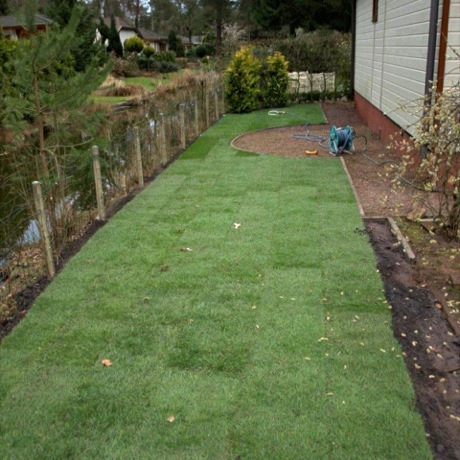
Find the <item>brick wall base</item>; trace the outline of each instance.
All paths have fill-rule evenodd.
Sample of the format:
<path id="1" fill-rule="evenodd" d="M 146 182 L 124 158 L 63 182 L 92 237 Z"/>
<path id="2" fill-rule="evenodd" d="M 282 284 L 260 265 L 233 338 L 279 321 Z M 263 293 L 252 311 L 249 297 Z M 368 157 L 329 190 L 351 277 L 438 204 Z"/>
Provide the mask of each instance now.
<path id="1" fill-rule="evenodd" d="M 363 97 L 359 93 L 355 91 L 354 96 L 355 106 L 356 112 L 358 115 L 372 131 L 373 133 L 377 134 L 385 145 L 389 145 L 391 142 L 391 137 L 397 140 L 410 139 L 410 135 L 394 122 L 387 117 L 383 113 Z"/>

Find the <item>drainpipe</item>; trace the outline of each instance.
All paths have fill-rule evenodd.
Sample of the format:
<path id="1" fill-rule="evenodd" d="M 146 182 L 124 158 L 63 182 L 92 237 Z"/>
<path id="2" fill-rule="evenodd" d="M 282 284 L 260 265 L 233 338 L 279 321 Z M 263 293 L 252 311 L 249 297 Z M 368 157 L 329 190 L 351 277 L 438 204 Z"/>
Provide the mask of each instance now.
<path id="1" fill-rule="evenodd" d="M 431 0 L 431 4 L 429 28 L 428 47 L 426 72 L 425 81 L 425 103 L 424 114 L 427 113 L 432 102 L 432 88 L 434 81 L 434 75 L 436 55 L 436 48 L 438 28 L 437 26 L 438 18 L 439 4 L 440 0 Z M 429 148 L 428 144 L 421 147 L 420 154 L 422 159 L 426 158 Z"/>
<path id="2" fill-rule="evenodd" d="M 426 69 L 425 90 L 425 94 L 429 100 L 431 90 L 434 80 L 434 75 L 436 55 L 436 47 L 438 27 L 437 28 L 439 5 L 440 0 L 431 0 L 430 20 L 429 31 L 428 44 L 427 65 Z"/>
<path id="3" fill-rule="evenodd" d="M 351 31 L 352 35 L 351 64 L 350 87 L 350 95 L 354 100 L 355 80 L 355 64 L 356 42 L 356 0 L 352 0 L 352 18 Z"/>
<path id="4" fill-rule="evenodd" d="M 442 93 L 444 86 L 446 55 L 447 50 L 448 30 L 450 14 L 450 0 L 444 0 L 443 3 L 441 25 L 440 41 L 439 50 L 438 66 L 437 87 L 437 93 Z"/>

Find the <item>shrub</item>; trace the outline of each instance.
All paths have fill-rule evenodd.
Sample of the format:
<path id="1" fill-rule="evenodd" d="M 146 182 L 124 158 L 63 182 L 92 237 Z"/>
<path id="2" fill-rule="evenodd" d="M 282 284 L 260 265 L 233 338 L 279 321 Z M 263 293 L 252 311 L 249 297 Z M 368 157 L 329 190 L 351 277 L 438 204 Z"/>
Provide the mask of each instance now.
<path id="1" fill-rule="evenodd" d="M 192 59 L 197 57 L 196 48 L 197 47 L 193 47 L 188 49 L 185 51 L 185 57 L 189 59 Z"/>
<path id="2" fill-rule="evenodd" d="M 342 33 L 324 30 L 320 30 L 310 33 L 302 33 L 293 38 L 279 40 L 274 43 L 274 48 L 285 56 L 289 63 L 289 71 L 307 71 L 311 73 L 334 72 L 336 76 L 336 81 L 337 91 L 342 94 L 348 94 L 350 90 L 351 76 L 350 60 L 351 56 L 351 35 Z"/>
<path id="3" fill-rule="evenodd" d="M 258 60 L 254 57 L 250 48 L 243 48 L 235 53 L 229 66 L 226 71 L 226 81 L 225 96 L 228 108 L 230 112 L 241 113 L 250 112 L 258 108 L 259 104 L 260 85 L 260 78 L 259 74 L 260 64 Z"/>
<path id="4" fill-rule="evenodd" d="M 167 62 L 174 63 L 176 58 L 176 53 L 173 51 L 162 51 L 158 53 L 157 53 L 155 57 L 157 62 Z"/>
<path id="5" fill-rule="evenodd" d="M 422 201 L 421 206 L 430 210 L 438 229 L 449 238 L 460 238 L 460 94 L 460 82 L 433 98 L 434 102 L 428 105 L 426 101 L 421 102 L 421 107 L 423 114 L 416 130 L 413 142 L 404 141 L 392 143 L 393 145 L 407 151 L 399 168 L 399 181 L 407 181 L 403 175 L 409 173 L 415 173 L 414 184 L 419 190 L 434 193 L 437 199 L 423 195 L 417 198 Z M 414 147 L 422 152 L 421 160 L 414 152 Z"/>
<path id="6" fill-rule="evenodd" d="M 176 58 L 176 63 L 179 67 L 180 68 L 184 69 L 186 68 L 188 63 L 188 59 L 184 57 L 180 57 Z"/>
<path id="7" fill-rule="evenodd" d="M 127 52 L 132 53 L 140 53 L 144 48 L 144 44 L 143 40 L 139 37 L 138 36 L 134 36 L 125 40 L 124 44 L 124 48 Z"/>
<path id="8" fill-rule="evenodd" d="M 204 58 L 207 54 L 207 49 L 205 45 L 199 45 L 195 50 L 195 55 L 200 59 Z"/>
<path id="9" fill-rule="evenodd" d="M 177 44 L 176 53 L 177 57 L 181 57 L 181 58 L 185 57 L 185 55 L 186 51 L 185 46 L 181 38 L 179 36 L 177 40 Z"/>
<path id="10" fill-rule="evenodd" d="M 150 58 L 154 56 L 156 54 L 156 50 L 150 45 L 148 45 L 143 48 L 142 53 L 146 58 Z"/>
<path id="11" fill-rule="evenodd" d="M 179 66 L 175 63 L 173 62 L 165 61 L 161 62 L 161 61 L 156 63 L 155 70 L 161 73 L 165 73 L 176 72 L 179 70 Z"/>
<path id="12" fill-rule="evenodd" d="M 283 107 L 287 105 L 289 96 L 288 90 L 289 84 L 288 62 L 281 53 L 277 52 L 274 55 L 267 58 L 262 75 L 262 99 L 265 106 L 272 107 Z"/>
<path id="13" fill-rule="evenodd" d="M 139 75 L 139 66 L 137 60 L 137 56 L 133 54 L 126 59 L 116 58 L 114 60 L 114 64 L 111 74 L 117 77 L 130 77 Z"/>
<path id="14" fill-rule="evenodd" d="M 156 70 L 156 66 L 157 64 L 154 58 L 152 57 L 148 57 L 142 53 L 138 58 L 138 66 L 140 70 L 151 72 Z"/>

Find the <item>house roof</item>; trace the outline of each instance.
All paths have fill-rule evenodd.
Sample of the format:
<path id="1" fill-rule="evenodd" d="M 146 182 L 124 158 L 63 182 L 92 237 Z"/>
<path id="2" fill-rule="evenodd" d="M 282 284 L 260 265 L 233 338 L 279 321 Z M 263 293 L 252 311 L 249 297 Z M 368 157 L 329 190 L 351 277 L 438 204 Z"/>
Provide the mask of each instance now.
<path id="1" fill-rule="evenodd" d="M 128 30 L 138 31 L 134 25 L 124 18 L 116 17 L 114 17 L 117 30 L 119 32 L 121 29 Z M 104 22 L 107 26 L 111 27 L 111 17 L 106 17 L 104 18 Z"/>
<path id="2" fill-rule="evenodd" d="M 190 43 L 194 45 L 200 45 L 202 42 L 202 37 L 200 36 L 192 36 L 191 39 L 191 43 L 189 37 L 187 36 L 178 35 L 178 38 L 180 38 L 184 44 L 188 44 Z"/>
<path id="3" fill-rule="evenodd" d="M 166 41 L 169 39 L 166 35 L 159 33 L 143 28 L 139 28 L 138 30 L 142 38 L 149 41 Z"/>
<path id="4" fill-rule="evenodd" d="M 25 27 L 26 21 L 24 17 L 19 15 L 8 15 L 6 16 L 0 16 L 0 26 L 3 28 L 10 28 Z M 35 26 L 43 25 L 50 25 L 53 21 L 49 18 L 43 15 L 35 14 Z"/>

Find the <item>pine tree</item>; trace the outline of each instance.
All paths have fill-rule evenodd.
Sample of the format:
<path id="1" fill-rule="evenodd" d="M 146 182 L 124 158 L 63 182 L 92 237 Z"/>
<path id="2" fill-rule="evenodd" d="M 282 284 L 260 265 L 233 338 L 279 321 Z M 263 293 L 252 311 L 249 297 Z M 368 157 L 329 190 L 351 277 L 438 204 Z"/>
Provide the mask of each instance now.
<path id="1" fill-rule="evenodd" d="M 115 17 L 112 14 L 111 19 L 111 25 L 110 25 L 108 41 L 109 41 L 107 49 L 108 52 L 113 52 L 117 58 L 123 58 L 123 47 L 116 25 Z"/>
<path id="2" fill-rule="evenodd" d="M 71 18 L 73 10 L 77 7 L 80 11 L 80 19 L 77 26 L 77 34 L 81 40 L 81 45 L 72 51 L 76 71 L 84 71 L 96 54 L 102 63 L 107 60 L 103 47 L 100 42 L 95 42 L 96 30 L 96 26 L 93 15 L 90 10 L 86 5 L 78 3 L 77 0 L 50 0 L 47 10 L 47 14 L 54 22 L 54 26 L 65 27 L 69 22 Z"/>
<path id="3" fill-rule="evenodd" d="M 23 131 L 28 124 L 28 131 L 36 132 L 40 167 L 37 172 L 41 178 L 49 178 L 49 165 L 48 150 L 46 144 L 46 133 L 50 126 L 53 132 L 60 131 L 60 117 L 68 117 L 78 110 L 86 101 L 90 93 L 96 89 L 104 79 L 110 69 L 106 66 L 101 68 L 97 57 L 93 59 L 83 72 L 76 72 L 74 68 L 74 61 L 72 53 L 75 49 L 81 46 L 82 40 L 77 33 L 77 28 L 82 12 L 78 9 L 74 9 L 68 25 L 62 29 L 54 29 L 47 33 L 32 36 L 28 42 L 22 40 L 18 58 L 15 64 L 16 71 L 11 84 L 15 91 L 6 98 L 6 102 L 11 109 L 9 115 L 9 122 L 19 131 Z"/>
<path id="4" fill-rule="evenodd" d="M 177 47 L 178 41 L 176 33 L 173 29 L 169 32 L 168 39 L 168 47 L 170 51 L 173 51 L 177 53 Z"/>
<path id="5" fill-rule="evenodd" d="M 0 15 L 7 15 L 9 11 L 8 4 L 7 0 L 0 0 Z"/>

